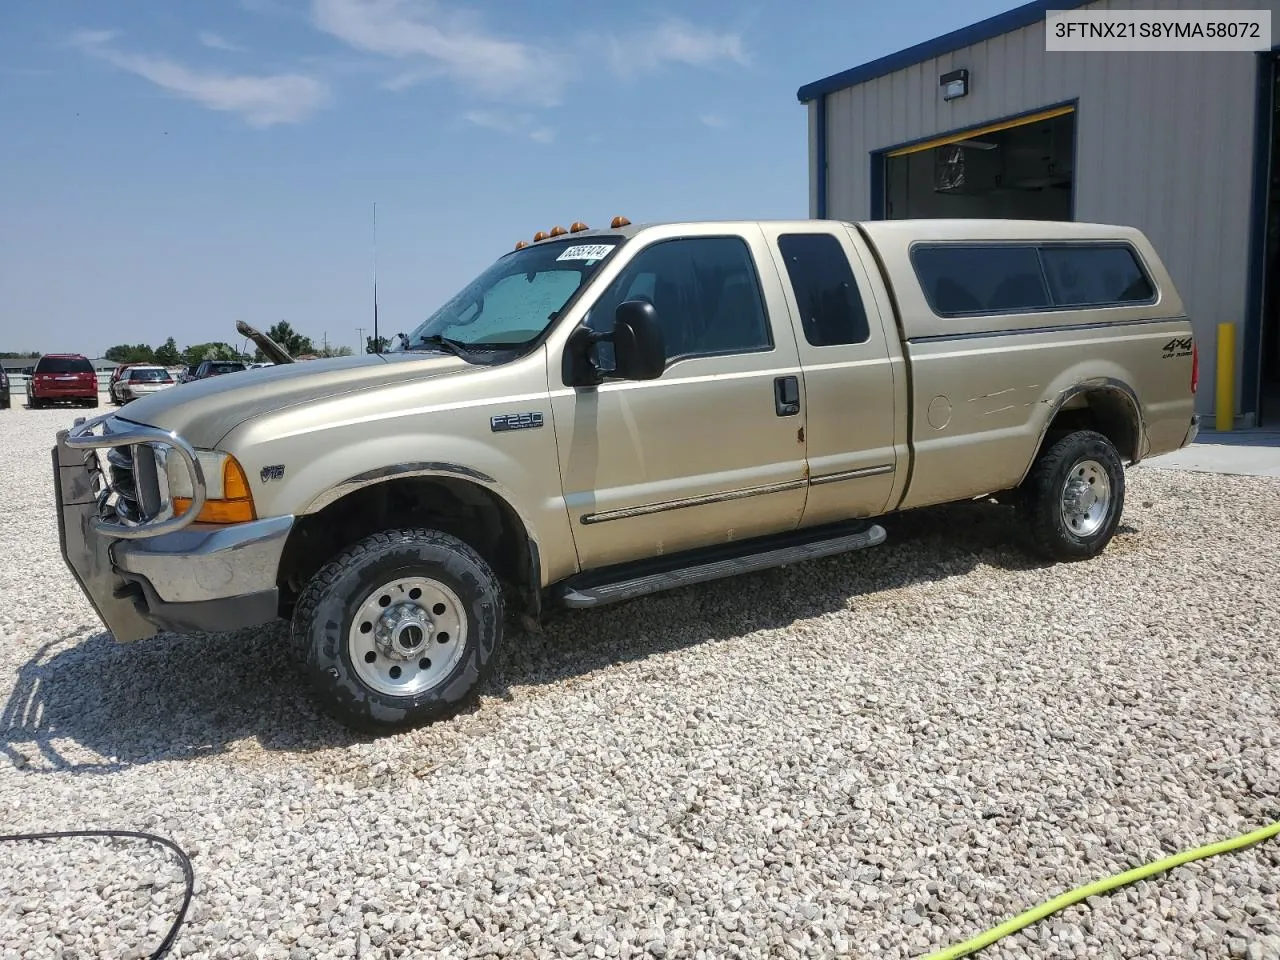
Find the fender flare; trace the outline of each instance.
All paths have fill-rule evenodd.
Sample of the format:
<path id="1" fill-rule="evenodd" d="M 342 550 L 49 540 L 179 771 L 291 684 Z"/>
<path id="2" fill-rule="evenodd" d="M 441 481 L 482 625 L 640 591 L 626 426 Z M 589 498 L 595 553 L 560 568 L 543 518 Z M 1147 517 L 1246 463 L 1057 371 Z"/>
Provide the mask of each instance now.
<path id="1" fill-rule="evenodd" d="M 529 571 L 528 597 L 536 617 L 541 608 L 542 594 L 540 548 L 536 528 L 505 487 L 494 478 L 482 472 L 460 464 L 440 461 L 413 461 L 376 468 L 359 473 L 336 483 L 313 497 L 296 515 L 307 516 L 318 512 L 358 490 L 400 479 L 443 477 L 467 481 L 486 490 L 503 503 L 517 518 L 522 525 L 529 552 Z"/>
<path id="2" fill-rule="evenodd" d="M 1024 482 L 1041 450 L 1051 425 L 1068 402 L 1081 395 L 1101 391 L 1109 391 L 1123 396 L 1129 405 L 1136 431 L 1134 455 L 1129 465 L 1137 464 L 1144 458 L 1148 445 L 1146 424 L 1142 414 L 1142 407 L 1135 391 L 1125 382 L 1112 377 L 1097 377 L 1078 381 L 1062 392 L 1051 406 L 1040 428 L 1032 454 L 1018 482 L 1019 486 Z"/>

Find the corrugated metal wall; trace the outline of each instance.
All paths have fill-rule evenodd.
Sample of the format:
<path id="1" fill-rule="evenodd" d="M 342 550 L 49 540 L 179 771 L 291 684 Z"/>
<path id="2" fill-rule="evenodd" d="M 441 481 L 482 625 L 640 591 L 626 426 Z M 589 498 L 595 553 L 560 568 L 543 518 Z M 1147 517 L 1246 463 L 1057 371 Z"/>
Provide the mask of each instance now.
<path id="1" fill-rule="evenodd" d="M 1078 98 L 1076 126 L 1075 219 L 1134 225 L 1146 232 L 1165 261 L 1195 323 L 1202 362 L 1198 409 L 1207 414 L 1213 407 L 1216 323 L 1235 320 L 1241 341 L 1246 309 L 1257 57 L 1242 53 L 1047 53 L 1042 22 L 828 96 L 828 217 L 866 220 L 871 214 L 870 152 Z M 1269 9 L 1280 20 L 1280 0 L 1230 0 L 1226 3 L 1104 0 L 1083 9 Z M 939 97 L 938 76 L 959 66 L 970 69 L 970 94 L 948 104 Z"/>

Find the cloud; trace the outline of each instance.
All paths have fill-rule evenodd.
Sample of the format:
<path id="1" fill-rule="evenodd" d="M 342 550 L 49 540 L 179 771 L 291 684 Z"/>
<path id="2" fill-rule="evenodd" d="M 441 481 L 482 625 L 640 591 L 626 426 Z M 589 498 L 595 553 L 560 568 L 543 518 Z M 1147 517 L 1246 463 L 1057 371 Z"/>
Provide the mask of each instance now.
<path id="1" fill-rule="evenodd" d="M 505 38 L 487 32 L 476 17 L 444 10 L 432 0 L 312 0 L 312 20 L 317 28 L 359 50 L 406 62 L 411 65 L 388 83 L 392 89 L 401 89 L 444 75 L 476 97 L 492 101 L 525 103 L 538 106 L 550 106 L 558 103 L 569 75 L 558 59 L 523 41 Z"/>
<path id="2" fill-rule="evenodd" d="M 555 140 L 555 130 L 546 126 L 534 127 L 536 117 L 530 112 L 512 112 L 496 110 L 472 110 L 463 114 L 463 119 L 475 125 L 513 135 L 525 136 L 538 143 L 549 144 Z"/>
<path id="3" fill-rule="evenodd" d="M 110 45 L 116 34 L 111 31 L 81 31 L 71 38 L 73 44 L 119 69 L 135 74 L 176 95 L 193 101 L 213 110 L 238 113 L 253 127 L 268 127 L 276 124 L 301 122 L 325 104 L 329 96 L 329 86 L 313 77 L 294 73 L 266 75 L 230 74 L 192 69 L 167 57 L 123 52 Z"/>
<path id="4" fill-rule="evenodd" d="M 723 128 L 728 126 L 729 122 L 727 118 L 721 115 L 712 113 L 699 115 L 699 121 L 704 125 L 711 128 Z"/>
<path id="5" fill-rule="evenodd" d="M 621 76 L 629 76 L 657 69 L 668 62 L 702 68 L 709 68 L 724 64 L 747 66 L 750 62 L 741 33 L 730 31 L 719 31 L 693 24 L 682 18 L 672 18 L 626 36 L 608 35 L 596 39 L 607 53 L 610 67 Z"/>
<path id="6" fill-rule="evenodd" d="M 84 47 L 108 44 L 119 36 L 119 30 L 86 30 L 73 32 L 67 41 L 72 45 Z"/>
<path id="7" fill-rule="evenodd" d="M 201 44 L 211 49 L 229 52 L 245 52 L 245 48 L 229 41 L 215 32 L 205 31 L 200 33 L 198 38 Z"/>

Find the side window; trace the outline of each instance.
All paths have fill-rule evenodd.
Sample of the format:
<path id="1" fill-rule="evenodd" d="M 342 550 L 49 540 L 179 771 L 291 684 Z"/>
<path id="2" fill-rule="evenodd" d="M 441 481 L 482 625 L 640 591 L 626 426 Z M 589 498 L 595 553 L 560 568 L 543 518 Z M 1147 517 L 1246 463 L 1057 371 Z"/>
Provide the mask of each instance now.
<path id="1" fill-rule="evenodd" d="M 747 244 L 739 237 L 696 237 L 656 242 L 636 255 L 593 306 L 587 320 L 588 326 L 603 332 L 612 328 L 616 306 L 629 299 L 646 299 L 654 305 L 663 329 L 668 361 L 690 357 L 771 350 L 773 344 L 754 264 Z M 600 362 L 607 370 L 611 365 L 611 350 L 601 350 Z"/>
<path id="2" fill-rule="evenodd" d="M 972 245 L 947 244 L 920 247 L 911 252 L 914 268 L 933 311 L 941 317 L 975 313 L 995 313 L 1047 309 L 1051 306 L 1036 248 L 1029 245 L 976 244 Z"/>
<path id="3" fill-rule="evenodd" d="M 798 307 L 806 340 L 813 346 L 821 346 L 865 343 L 869 338 L 869 325 L 861 296 L 845 252 L 836 237 L 821 232 L 781 235 L 778 241 Z"/>
<path id="4" fill-rule="evenodd" d="M 1124 245 L 1056 246 L 1048 245 L 1041 248 L 1041 254 L 1055 303 L 1060 306 L 1089 306 L 1148 301 L 1154 297 L 1154 287 L 1130 248 Z"/>

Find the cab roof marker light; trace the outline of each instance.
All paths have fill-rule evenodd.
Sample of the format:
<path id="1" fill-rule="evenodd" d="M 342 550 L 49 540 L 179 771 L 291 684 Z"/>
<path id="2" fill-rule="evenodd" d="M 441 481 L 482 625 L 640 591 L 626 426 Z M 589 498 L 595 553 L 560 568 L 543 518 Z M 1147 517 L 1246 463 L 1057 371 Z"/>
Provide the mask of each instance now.
<path id="1" fill-rule="evenodd" d="M 514 250 L 520 250 L 529 245 L 529 242 L 525 240 L 521 240 L 516 243 Z"/>
<path id="2" fill-rule="evenodd" d="M 617 229 L 625 226 L 630 225 L 631 221 L 625 217 L 620 215 L 613 218 L 610 225 L 612 229 Z"/>
<path id="3" fill-rule="evenodd" d="M 590 229 L 587 224 L 581 221 L 574 221 L 571 225 L 569 229 L 572 234 Z"/>
<path id="4" fill-rule="evenodd" d="M 567 232 L 563 226 L 557 225 L 550 230 L 549 237 L 555 237 L 567 234 Z"/>
<path id="5" fill-rule="evenodd" d="M 540 230 L 535 234 L 533 238 L 533 242 L 536 243 L 546 239 L 548 235 L 545 231 Z"/>

